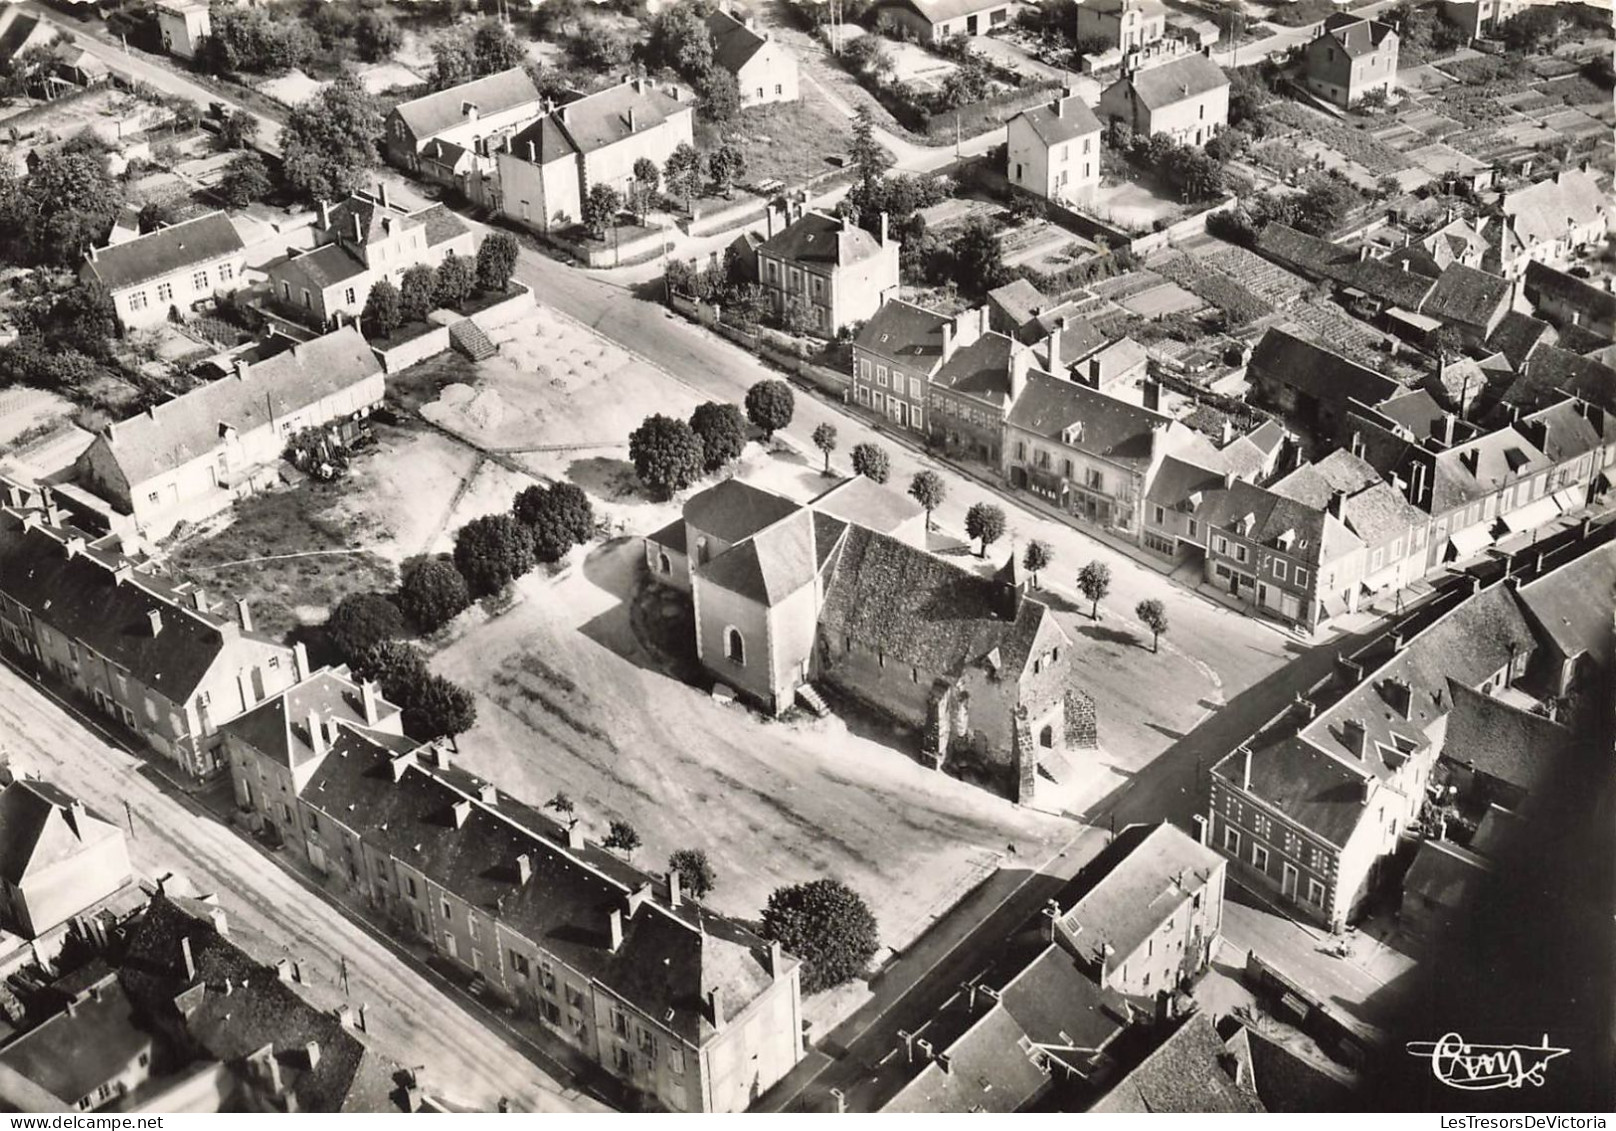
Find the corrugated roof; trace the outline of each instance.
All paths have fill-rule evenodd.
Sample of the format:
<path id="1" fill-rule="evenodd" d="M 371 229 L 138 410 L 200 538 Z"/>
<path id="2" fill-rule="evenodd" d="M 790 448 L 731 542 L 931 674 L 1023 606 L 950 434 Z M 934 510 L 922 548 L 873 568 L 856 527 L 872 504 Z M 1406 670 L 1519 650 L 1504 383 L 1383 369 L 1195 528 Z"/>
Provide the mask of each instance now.
<path id="1" fill-rule="evenodd" d="M 118 291 L 195 266 L 201 266 L 244 251 L 244 244 L 225 212 L 217 211 L 108 247 L 96 249 L 86 263 L 87 270 L 111 291 Z"/>
<path id="2" fill-rule="evenodd" d="M 479 118 L 514 110 L 526 103 L 534 103 L 536 114 L 541 95 L 524 67 L 514 67 L 400 104 L 393 110 L 409 128 L 418 144 L 466 120 L 465 108 L 469 104 L 476 107 Z"/>

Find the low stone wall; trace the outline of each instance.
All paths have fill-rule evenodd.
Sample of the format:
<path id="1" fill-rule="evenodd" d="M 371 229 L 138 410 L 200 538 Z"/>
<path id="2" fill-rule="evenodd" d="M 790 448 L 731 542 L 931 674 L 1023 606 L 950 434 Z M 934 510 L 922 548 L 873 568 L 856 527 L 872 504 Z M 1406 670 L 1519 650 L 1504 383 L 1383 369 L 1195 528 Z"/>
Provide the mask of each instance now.
<path id="1" fill-rule="evenodd" d="M 762 335 L 750 333 L 720 321 L 721 308 L 688 296 L 672 293 L 668 299 L 670 307 L 688 319 L 702 325 L 802 382 L 846 401 L 850 396 L 852 383 L 850 375 L 832 370 L 779 348 Z"/>
<path id="2" fill-rule="evenodd" d="M 536 308 L 536 303 L 531 289 L 520 283 L 514 283 L 518 291 L 504 300 L 468 316 L 477 326 L 486 332 L 505 326 L 531 314 Z"/>
<path id="3" fill-rule="evenodd" d="M 699 209 L 684 228 L 689 236 L 700 238 L 762 220 L 766 215 L 768 202 L 765 198 L 744 192 L 741 199 L 718 206 L 704 212 Z"/>
<path id="4" fill-rule="evenodd" d="M 1132 240 L 1129 246 L 1135 255 L 1143 256 L 1191 236 L 1205 233 L 1208 216 L 1234 208 L 1237 200 L 1232 196 L 1211 207 L 1181 220 L 1160 231 L 1150 233 Z"/>
<path id="5" fill-rule="evenodd" d="M 382 364 L 384 372 L 391 374 L 407 368 L 450 348 L 448 326 L 436 325 L 416 337 L 386 349 L 373 346 L 373 351 Z"/>

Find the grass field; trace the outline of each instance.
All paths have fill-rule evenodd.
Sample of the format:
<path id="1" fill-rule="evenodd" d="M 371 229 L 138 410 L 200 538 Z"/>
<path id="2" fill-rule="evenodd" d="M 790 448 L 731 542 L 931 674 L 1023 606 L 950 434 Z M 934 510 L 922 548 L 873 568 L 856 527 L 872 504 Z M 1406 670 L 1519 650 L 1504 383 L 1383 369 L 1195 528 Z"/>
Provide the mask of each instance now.
<path id="1" fill-rule="evenodd" d="M 798 102 L 755 107 L 743 110 L 722 131 L 723 138 L 739 147 L 745 160 L 744 182 L 755 183 L 777 178 L 789 185 L 840 169 L 831 159 L 845 153 L 851 137 L 851 123 L 834 108 L 815 85 L 804 82 Z M 704 124 L 698 127 L 698 143 L 709 150 L 717 141 L 719 132 Z"/>

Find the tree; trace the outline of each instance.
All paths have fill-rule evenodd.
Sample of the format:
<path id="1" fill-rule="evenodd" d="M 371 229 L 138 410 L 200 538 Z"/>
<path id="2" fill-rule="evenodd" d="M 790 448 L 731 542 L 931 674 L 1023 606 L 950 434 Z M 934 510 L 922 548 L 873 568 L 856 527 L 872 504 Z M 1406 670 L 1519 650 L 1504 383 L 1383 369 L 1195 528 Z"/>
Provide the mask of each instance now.
<path id="1" fill-rule="evenodd" d="M 725 141 L 710 153 L 708 160 L 708 169 L 710 175 L 722 193 L 727 197 L 731 195 L 736 182 L 745 175 L 745 158 L 741 150 L 735 144 Z"/>
<path id="2" fill-rule="evenodd" d="M 484 291 L 504 291 L 508 289 L 519 255 L 519 244 L 511 233 L 496 231 L 488 234 L 483 240 L 476 257 L 476 285 Z"/>
<path id="3" fill-rule="evenodd" d="M 945 78 L 938 95 L 938 103 L 944 109 L 953 109 L 983 99 L 988 91 L 988 77 L 983 61 L 973 53 L 967 54 L 958 67 Z"/>
<path id="4" fill-rule="evenodd" d="M 1099 561 L 1090 561 L 1081 568 L 1076 579 L 1078 589 L 1091 603 L 1091 619 L 1098 620 L 1098 604 L 1109 593 L 1111 582 L 1111 572 L 1108 565 Z"/>
<path id="5" fill-rule="evenodd" d="M 585 68 L 596 71 L 609 70 L 626 64 L 633 54 L 634 44 L 624 32 L 609 24 L 596 20 L 591 20 L 584 23 L 570 40 L 569 48 L 574 58 Z"/>
<path id="6" fill-rule="evenodd" d="M 892 161 L 874 136 L 874 123 L 868 108 L 861 105 L 854 118 L 852 137 L 848 147 L 850 160 L 858 171 L 860 183 L 867 191 L 876 183 Z"/>
<path id="7" fill-rule="evenodd" d="M 471 599 L 465 579 L 453 562 L 442 558 L 431 558 L 410 563 L 403 572 L 397 602 L 405 615 L 424 633 L 435 632 L 469 606 Z"/>
<path id="8" fill-rule="evenodd" d="M 1006 517 L 1004 511 L 996 505 L 979 502 L 972 505 L 967 511 L 965 527 L 969 538 L 980 541 L 981 545 L 978 556 L 985 557 L 987 546 L 996 541 L 1004 534 L 1006 527 Z"/>
<path id="9" fill-rule="evenodd" d="M 239 209 L 266 198 L 272 190 L 273 184 L 268 168 L 260 154 L 252 150 L 243 150 L 232 157 L 222 174 L 218 184 L 218 191 L 228 206 Z"/>
<path id="10" fill-rule="evenodd" d="M 992 222 L 979 214 L 970 218 L 960 229 L 954 241 L 953 250 L 955 265 L 954 278 L 963 290 L 981 293 L 997 288 L 1007 282 L 1010 274 L 1004 264 L 1001 244 Z"/>
<path id="11" fill-rule="evenodd" d="M 712 67 L 697 85 L 700 113 L 708 122 L 721 126 L 731 121 L 741 108 L 741 97 L 736 78 L 730 71 L 722 67 Z"/>
<path id="12" fill-rule="evenodd" d="M 476 61 L 471 38 L 461 29 L 440 37 L 432 46 L 434 64 L 431 86 L 437 90 L 443 90 L 466 83 L 475 77 Z"/>
<path id="13" fill-rule="evenodd" d="M 873 443 L 864 442 L 854 446 L 851 453 L 851 462 L 855 474 L 866 477 L 879 484 L 884 484 L 890 476 L 890 458 L 885 449 Z"/>
<path id="14" fill-rule="evenodd" d="M 424 742 L 443 737 L 454 739 L 476 724 L 476 705 L 471 693 L 463 687 L 437 674 L 430 673 L 398 704 L 402 709 L 402 721 L 406 736 Z"/>
<path id="15" fill-rule="evenodd" d="M 436 304 L 440 308 L 459 309 L 469 300 L 475 287 L 476 272 L 473 259 L 459 256 L 450 251 L 434 271 L 433 297 Z"/>
<path id="16" fill-rule="evenodd" d="M 1537 52 L 1559 36 L 1562 25 L 1561 17 L 1554 6 L 1529 6 L 1503 22 L 1499 29 L 1499 36 L 1511 52 L 1526 54 Z"/>
<path id="17" fill-rule="evenodd" d="M 509 513 L 496 513 L 475 518 L 459 529 L 456 535 L 453 556 L 473 598 L 499 593 L 511 582 L 529 572 L 535 564 L 532 534 Z"/>
<path id="18" fill-rule="evenodd" d="M 246 149 L 255 141 L 260 131 L 260 120 L 253 114 L 244 108 L 237 108 L 226 112 L 219 122 L 218 142 L 220 148 L 227 151 Z"/>
<path id="19" fill-rule="evenodd" d="M 680 849 L 671 854 L 668 863 L 668 871 L 679 876 L 682 890 L 694 900 L 702 900 L 716 888 L 716 873 L 705 851 L 700 849 Z"/>
<path id="20" fill-rule="evenodd" d="M 771 440 L 774 433 L 787 427 L 794 416 L 794 396 L 789 386 L 783 380 L 767 379 L 753 384 L 746 394 L 745 403 L 747 417 L 763 434 L 765 442 Z"/>
<path id="21" fill-rule="evenodd" d="M 516 496 L 512 506 L 515 517 L 532 531 L 536 557 L 546 563 L 558 561 L 574 546 L 589 541 L 594 535 L 594 515 L 587 495 L 574 484 L 560 483 L 549 487 L 536 485 L 526 488 Z"/>
<path id="22" fill-rule="evenodd" d="M 623 204 L 622 194 L 613 186 L 601 181 L 591 188 L 584 202 L 582 219 L 594 238 L 603 239 L 608 228 L 613 225 L 616 216 Z"/>
<path id="23" fill-rule="evenodd" d="M 845 983 L 863 972 L 878 949 L 878 926 L 864 899 L 840 880 L 821 879 L 777 889 L 771 894 L 762 916 L 762 935 L 803 960 L 802 991 L 807 995 Z"/>
<path id="24" fill-rule="evenodd" d="M 627 859 L 632 859 L 633 852 L 642 845 L 641 837 L 632 825 L 622 820 L 612 820 L 609 825 L 608 835 L 601 841 L 603 847 L 622 851 Z"/>
<path id="25" fill-rule="evenodd" d="M 1159 637 L 1168 631 L 1168 618 L 1163 602 L 1155 598 L 1147 598 L 1139 602 L 1135 609 L 1136 615 L 1152 633 L 1152 653 L 1158 652 Z"/>
<path id="26" fill-rule="evenodd" d="M 1302 231 L 1318 236 L 1327 236 L 1344 225 L 1361 200 L 1358 190 L 1344 179 L 1327 175 L 1316 179 L 1301 196 L 1296 204 L 1295 226 Z"/>
<path id="27" fill-rule="evenodd" d="M 40 151 L 36 163 L 21 185 L 18 202 L 27 245 L 32 261 L 77 268 L 88 250 L 103 243 L 124 203 L 123 187 L 110 175 L 108 154 L 101 141 L 85 133 L 58 149 Z"/>
<path id="28" fill-rule="evenodd" d="M 634 162 L 630 196 L 630 205 L 637 221 L 643 225 L 655 198 L 661 179 L 660 173 L 654 161 L 647 157 L 641 157 Z"/>
<path id="29" fill-rule="evenodd" d="M 52 296 L 44 323 L 37 327 L 51 348 L 72 350 L 101 361 L 109 360 L 111 356 L 109 342 L 118 332 L 116 311 L 109 292 L 98 280 L 79 280 Z M 21 312 L 17 312 L 18 322 L 22 321 Z"/>
<path id="30" fill-rule="evenodd" d="M 578 821 L 574 802 L 565 791 L 558 791 L 551 799 L 544 803 L 544 808 L 556 812 L 569 828 L 574 827 Z"/>
<path id="31" fill-rule="evenodd" d="M 436 272 L 429 264 L 417 264 L 405 270 L 400 281 L 401 313 L 404 322 L 423 321 L 434 307 L 436 284 Z"/>
<path id="32" fill-rule="evenodd" d="M 280 134 L 284 175 L 288 184 L 310 201 L 344 198 L 363 184 L 377 160 L 376 140 L 382 133 L 383 119 L 377 103 L 354 75 L 345 71 L 312 98 L 292 109 Z"/>
<path id="33" fill-rule="evenodd" d="M 1256 67 L 1236 68 L 1228 72 L 1230 81 L 1228 119 L 1230 126 L 1236 126 L 1259 120 L 1262 108 L 1272 99 L 1272 93 L 1262 80 Z"/>
<path id="34" fill-rule="evenodd" d="M 1031 540 L 1025 549 L 1022 565 L 1032 576 L 1033 588 L 1040 588 L 1039 573 L 1050 565 L 1053 555 L 1051 547 L 1045 542 L 1038 540 Z"/>
<path id="35" fill-rule="evenodd" d="M 389 16 L 378 10 L 362 10 L 358 13 L 353 30 L 353 41 L 359 58 L 366 62 L 381 62 L 390 58 L 403 44 L 403 35 L 396 22 Z"/>
<path id="36" fill-rule="evenodd" d="M 385 277 L 371 287 L 360 319 L 374 337 L 387 338 L 403 323 L 402 299 L 398 287 Z"/>
<path id="37" fill-rule="evenodd" d="M 928 469 L 916 473 L 912 479 L 908 493 L 925 509 L 927 530 L 933 529 L 932 518 L 933 512 L 943 504 L 947 496 L 947 489 L 944 480 L 935 472 Z"/>
<path id="38" fill-rule="evenodd" d="M 664 165 L 663 180 L 668 192 L 685 198 L 687 212 L 693 210 L 693 198 L 700 189 L 703 172 L 703 157 L 690 143 L 680 142 L 670 154 Z"/>
<path id="39" fill-rule="evenodd" d="M 741 455 L 747 441 L 747 420 L 734 404 L 723 402 L 706 402 L 695 409 L 689 423 L 691 428 L 702 441 L 706 471 L 715 472 Z"/>
<path id="40" fill-rule="evenodd" d="M 495 19 L 487 19 L 477 26 L 472 36 L 476 73 L 480 77 L 520 67 L 527 57 L 525 47 L 515 36 L 508 26 Z"/>
<path id="41" fill-rule="evenodd" d="M 396 639 L 404 634 L 405 626 L 399 607 L 386 596 L 376 593 L 359 592 L 346 595 L 329 614 L 325 626 L 327 637 L 344 660 L 351 663 L 382 641 Z"/>
<path id="42" fill-rule="evenodd" d="M 646 55 L 652 66 L 664 66 L 673 70 L 690 82 L 698 82 L 712 70 L 714 65 L 714 42 L 706 23 L 708 8 L 704 3 L 678 3 L 664 6 L 652 22 L 651 33 L 646 46 Z"/>
<path id="43" fill-rule="evenodd" d="M 658 414 L 647 417 L 630 436 L 630 456 L 640 480 L 654 490 L 664 494 L 683 489 L 700 478 L 704 470 L 704 454 L 701 440 L 686 422 Z"/>
<path id="44" fill-rule="evenodd" d="M 838 440 L 837 430 L 834 424 L 827 422 L 817 426 L 812 434 L 812 440 L 814 444 L 824 455 L 824 474 L 828 475 L 830 471 L 830 460 L 832 452 L 836 449 Z"/>
<path id="45" fill-rule="evenodd" d="M 418 647 L 402 640 L 390 639 L 378 643 L 357 658 L 350 661 L 351 672 L 357 679 L 378 684 L 384 698 L 400 706 L 430 674 L 426 661 Z"/>

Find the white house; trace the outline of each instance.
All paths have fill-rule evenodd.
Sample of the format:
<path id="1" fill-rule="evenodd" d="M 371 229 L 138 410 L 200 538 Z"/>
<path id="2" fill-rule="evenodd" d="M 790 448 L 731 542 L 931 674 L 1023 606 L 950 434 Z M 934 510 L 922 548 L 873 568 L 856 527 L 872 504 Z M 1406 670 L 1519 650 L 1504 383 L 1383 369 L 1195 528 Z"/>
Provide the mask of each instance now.
<path id="1" fill-rule="evenodd" d="M 184 312 L 241 286 L 245 251 L 242 240 L 226 214 L 220 211 L 168 226 L 141 237 L 107 247 L 91 249 L 81 272 L 85 279 L 101 283 L 111 295 L 119 322 L 126 329 L 146 328 L 166 321 L 172 308 Z"/>
<path id="2" fill-rule="evenodd" d="M 1020 112 L 1007 122 L 1008 175 L 1012 185 L 1056 202 L 1077 199 L 1098 187 L 1100 179 L 1101 122 L 1077 95 L 1067 95 Z"/>

